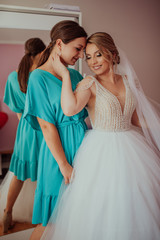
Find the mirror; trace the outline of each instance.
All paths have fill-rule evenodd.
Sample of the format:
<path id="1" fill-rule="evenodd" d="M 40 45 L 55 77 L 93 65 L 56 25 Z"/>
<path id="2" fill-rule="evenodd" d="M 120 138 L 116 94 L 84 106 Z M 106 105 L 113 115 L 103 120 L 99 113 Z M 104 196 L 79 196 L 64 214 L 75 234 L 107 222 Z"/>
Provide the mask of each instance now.
<path id="1" fill-rule="evenodd" d="M 0 84 L 1 85 L 0 92 L 0 111 L 7 113 L 8 117 L 8 121 L 0 130 L 0 165 L 3 174 L 0 175 L 0 182 L 2 181 L 8 169 L 10 162 L 10 158 L 13 151 L 15 137 L 18 124 L 18 119 L 16 114 L 9 109 L 7 105 L 3 103 L 3 99 L 4 91 L 6 83 L 8 76 L 12 71 L 16 70 L 20 61 L 24 54 L 24 44 L 27 39 L 34 37 L 39 37 L 44 41 L 47 46 L 50 41 L 50 37 L 49 34 L 52 27 L 59 21 L 68 19 L 69 20 L 79 21 L 80 13 L 70 13 L 58 11 L 59 12 L 54 12 L 53 10 L 26 8 L 11 6 L 0 5 L 0 53 L 1 51 L 0 66 L 1 77 Z M 2 204 L 0 204 L 0 222 L 2 219 L 3 211 Z M 81 70 L 81 62 L 79 62 L 76 68 Z M 20 202 L 18 201 L 23 201 L 26 199 L 17 199 L 17 206 Z M 20 226 L 19 228 L 18 226 L 17 231 L 23 230 Z M 34 183 L 32 187 L 35 188 L 35 184 Z M 12 234 L 12 231 L 7 232 Z M 24 214 L 19 213 L 20 215 Z M 0 234 L 1 237 L 1 231 Z"/>
<path id="2" fill-rule="evenodd" d="M 37 30 L 15 29 L 0 29 L 0 43 L 1 61 L 3 61 L 0 67 L 1 77 L 1 81 L 0 100 L 1 102 L 0 107 L 0 111 L 6 112 L 8 116 L 8 120 L 4 126 L 0 130 L 0 146 L 1 166 L 2 174 L 0 177 L 0 181 L 2 181 L 6 174 L 8 170 L 10 162 L 11 155 L 13 151 L 15 137 L 18 124 L 18 119 L 16 113 L 12 112 L 7 105 L 3 103 L 3 98 L 5 86 L 8 76 L 12 71 L 16 70 L 20 61 L 24 54 L 24 42 L 28 39 L 32 37 L 38 37 L 42 39 L 47 45 L 49 41 L 49 30 Z M 29 223 L 21 225 L 23 224 L 16 223 L 15 227 L 7 232 L 8 234 L 14 232 L 30 228 L 33 226 Z M 0 202 L 0 208 L 3 208 L 0 212 L 0 219 L 1 221 L 5 204 L 4 201 L 2 205 Z M 15 206 L 25 199 L 17 199 Z M 35 186 L 34 182 L 32 187 L 36 187 Z M 7 185 L 9 187 L 9 181 Z M 23 194 L 21 192 L 21 197 Z M 1 234 L 3 232 L 0 232 L 0 236 Z M 32 192 L 33 194 L 34 188 Z M 20 215 L 18 218 L 19 219 Z M 23 222 L 23 217 L 22 220 Z"/>

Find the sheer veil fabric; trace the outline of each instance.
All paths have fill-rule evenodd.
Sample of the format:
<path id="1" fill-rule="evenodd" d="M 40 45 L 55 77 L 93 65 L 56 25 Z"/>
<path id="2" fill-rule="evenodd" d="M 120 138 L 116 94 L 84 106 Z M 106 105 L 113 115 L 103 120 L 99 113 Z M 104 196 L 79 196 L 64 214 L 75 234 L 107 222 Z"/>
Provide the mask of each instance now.
<path id="1" fill-rule="evenodd" d="M 146 139 L 149 144 L 157 153 L 160 157 L 160 108 L 160 104 L 151 99 L 147 98 L 147 96 L 145 95 L 140 83 L 139 79 L 131 64 L 128 59 L 126 55 L 122 49 L 118 48 L 119 53 L 120 57 L 120 63 L 114 71 L 118 74 L 123 75 L 127 75 L 128 81 L 131 89 L 137 101 L 137 105 L 136 109 L 143 132 Z"/>

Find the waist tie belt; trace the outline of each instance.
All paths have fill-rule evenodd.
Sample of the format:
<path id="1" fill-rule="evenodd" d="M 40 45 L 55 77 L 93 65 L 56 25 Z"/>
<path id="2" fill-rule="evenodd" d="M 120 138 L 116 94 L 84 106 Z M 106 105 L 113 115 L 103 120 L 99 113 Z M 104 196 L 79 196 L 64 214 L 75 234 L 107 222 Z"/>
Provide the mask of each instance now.
<path id="1" fill-rule="evenodd" d="M 73 125 L 73 124 L 78 125 L 79 124 L 83 129 L 87 129 L 86 123 L 84 122 L 84 118 L 81 118 L 77 120 L 73 120 L 64 122 L 57 124 L 56 125 L 57 128 L 61 128 L 66 126 Z"/>

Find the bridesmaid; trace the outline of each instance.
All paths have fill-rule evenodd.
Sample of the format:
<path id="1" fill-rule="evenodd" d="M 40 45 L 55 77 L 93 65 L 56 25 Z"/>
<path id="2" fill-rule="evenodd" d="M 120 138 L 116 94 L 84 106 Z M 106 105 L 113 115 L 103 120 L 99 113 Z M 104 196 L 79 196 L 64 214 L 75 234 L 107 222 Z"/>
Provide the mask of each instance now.
<path id="1" fill-rule="evenodd" d="M 25 54 L 21 60 L 17 71 L 13 71 L 9 76 L 6 84 L 4 97 L 4 101 L 12 111 L 16 113 L 18 117 L 19 121 L 14 148 L 12 156 L 9 170 L 14 173 L 14 175 L 11 180 L 7 197 L 7 201 L 3 216 L 2 223 L 3 231 L 5 234 L 12 225 L 12 210 L 18 196 L 21 190 L 25 180 L 29 178 L 33 181 L 37 181 L 37 174 L 39 151 L 43 137 L 40 132 L 34 130 L 23 117 L 23 113 L 24 109 L 26 94 L 28 83 L 28 79 L 30 74 L 37 66 L 40 56 L 42 52 L 46 47 L 42 40 L 38 38 L 30 38 L 25 43 Z M 1 191 L 2 194 L 6 188 L 6 184 L 3 184 Z"/>
<path id="2" fill-rule="evenodd" d="M 37 187 L 35 195 L 32 223 L 39 224 L 34 231 L 30 239 L 39 240 L 55 206 L 63 178 L 68 185 L 72 170 L 72 162 L 75 154 L 81 143 L 87 128 L 84 120 L 87 116 L 87 111 L 83 110 L 78 114 L 72 117 L 65 116 L 61 108 L 61 93 L 62 81 L 61 77 L 56 74 L 54 70 L 55 66 L 53 56 L 57 52 L 60 56 L 61 60 L 66 66 L 71 65 L 73 66 L 79 58 L 83 58 L 87 35 L 83 28 L 77 23 L 73 21 L 61 21 L 53 27 L 50 34 L 51 38 L 51 42 L 44 52 L 38 68 L 31 75 L 27 93 L 25 111 L 25 117 L 35 129 L 42 130 L 44 137 L 40 153 L 38 172 Z M 73 91 L 76 87 L 76 86 L 82 77 L 75 69 L 68 68 L 71 79 Z"/>

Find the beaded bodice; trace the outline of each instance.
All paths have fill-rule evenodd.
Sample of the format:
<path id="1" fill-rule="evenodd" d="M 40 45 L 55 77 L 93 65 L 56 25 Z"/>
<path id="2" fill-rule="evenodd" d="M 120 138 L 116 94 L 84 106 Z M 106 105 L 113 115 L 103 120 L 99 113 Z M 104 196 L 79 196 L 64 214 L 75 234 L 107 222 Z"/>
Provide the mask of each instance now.
<path id="1" fill-rule="evenodd" d="M 117 97 L 108 90 L 105 88 L 93 77 L 92 78 L 88 84 L 83 86 L 83 89 L 86 89 L 90 87 L 94 82 L 96 86 L 96 91 L 95 110 L 95 114 L 94 121 L 92 120 L 90 112 L 88 108 L 88 111 L 93 129 L 109 131 L 125 131 L 131 128 L 131 121 L 132 115 L 135 109 L 136 103 L 135 97 L 133 95 L 130 89 L 129 84 L 125 76 L 123 76 L 123 80 L 125 87 L 126 90 L 125 95 L 125 103 L 123 109 L 123 111 L 121 105 Z"/>

